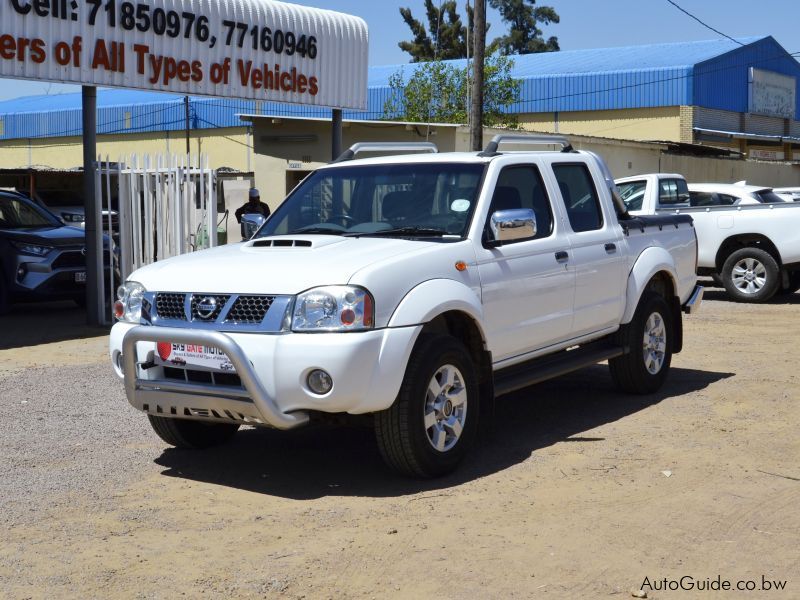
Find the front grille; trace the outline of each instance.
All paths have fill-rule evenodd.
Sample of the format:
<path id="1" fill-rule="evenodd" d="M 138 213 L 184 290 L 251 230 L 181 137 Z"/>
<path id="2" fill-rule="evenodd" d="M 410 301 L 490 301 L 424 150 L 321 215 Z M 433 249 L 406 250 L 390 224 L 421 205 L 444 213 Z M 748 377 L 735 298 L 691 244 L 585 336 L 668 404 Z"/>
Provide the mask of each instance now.
<path id="1" fill-rule="evenodd" d="M 274 299 L 274 296 L 239 296 L 226 317 L 226 321 L 231 322 L 240 323 L 257 324 L 262 322 Z"/>
<path id="2" fill-rule="evenodd" d="M 153 292 L 145 294 L 145 301 L 152 302 L 152 307 L 147 306 L 143 314 L 146 321 L 156 325 L 173 321 L 173 326 L 212 328 L 227 331 L 250 331 L 261 330 L 267 322 L 267 315 L 276 301 L 281 305 L 282 297 L 273 295 L 200 293 Z M 180 321 L 185 324 L 180 325 L 174 321 Z"/>
<path id="3" fill-rule="evenodd" d="M 192 320 L 208 321 L 211 322 L 215 321 L 219 316 L 226 303 L 230 297 L 230 295 L 208 295 L 196 294 L 192 296 L 191 305 L 191 310 Z M 198 308 L 201 303 L 208 299 L 212 299 L 216 302 L 216 306 L 211 314 L 205 314 L 201 315 Z"/>
<path id="4" fill-rule="evenodd" d="M 184 294 L 176 293 L 158 293 L 155 298 L 156 308 L 156 312 L 159 317 L 163 319 L 187 320 L 184 308 Z"/>
<path id="5" fill-rule="evenodd" d="M 75 267 L 85 267 L 86 263 L 86 257 L 79 251 L 64 251 L 53 262 L 52 269 Z"/>

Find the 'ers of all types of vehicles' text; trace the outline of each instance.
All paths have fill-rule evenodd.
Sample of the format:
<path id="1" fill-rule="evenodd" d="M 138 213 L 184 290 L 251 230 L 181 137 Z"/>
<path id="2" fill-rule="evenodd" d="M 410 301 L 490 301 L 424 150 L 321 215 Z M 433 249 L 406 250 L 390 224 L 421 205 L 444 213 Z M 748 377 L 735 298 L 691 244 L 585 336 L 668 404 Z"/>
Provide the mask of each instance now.
<path id="1" fill-rule="evenodd" d="M 111 360 L 132 405 L 147 414 L 154 430 L 169 444 L 195 449 L 224 442 L 243 424 L 289 429 L 329 415 L 370 415 L 382 456 L 397 471 L 416 476 L 437 476 L 454 469 L 469 448 L 495 397 L 606 359 L 617 387 L 636 394 L 657 391 L 668 374 L 672 354 L 682 349 L 682 313 L 699 307 L 703 290 L 696 285 L 697 241 L 691 216 L 680 214 L 634 216 L 627 212 L 604 161 L 591 152 L 575 152 L 562 136 L 498 136 L 481 153 L 437 153 L 433 145 L 356 144 L 334 163 L 314 171 L 288 197 L 249 241 L 165 260 L 139 269 L 121 286 L 110 341 Z M 500 152 L 500 144 L 558 145 L 562 150 Z M 414 151 L 431 152 L 356 159 L 360 151 Z"/>

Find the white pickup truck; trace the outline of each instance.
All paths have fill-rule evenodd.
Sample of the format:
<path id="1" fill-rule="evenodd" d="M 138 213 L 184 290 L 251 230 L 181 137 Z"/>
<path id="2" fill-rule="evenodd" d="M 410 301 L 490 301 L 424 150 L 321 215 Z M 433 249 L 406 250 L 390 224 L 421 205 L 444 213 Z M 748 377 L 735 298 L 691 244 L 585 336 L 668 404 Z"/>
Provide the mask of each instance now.
<path id="1" fill-rule="evenodd" d="M 689 215 L 693 218 L 698 238 L 698 274 L 714 277 L 734 300 L 745 302 L 765 302 L 778 293 L 793 293 L 800 289 L 800 204 L 787 202 L 759 203 L 755 200 L 740 200 L 732 196 L 712 193 L 710 186 L 697 186 L 698 193 L 690 195 L 690 187 L 680 174 L 654 173 L 617 179 L 619 192 L 630 213 L 636 215 L 670 214 Z M 723 195 L 727 200 L 719 200 Z"/>
<path id="2" fill-rule="evenodd" d="M 222 443 L 243 424 L 289 429 L 326 416 L 370 415 L 381 453 L 390 466 L 409 475 L 434 477 L 454 469 L 474 440 L 479 424 L 497 396 L 606 359 L 618 388 L 636 393 L 654 393 L 667 376 L 672 354 L 682 348 L 682 314 L 700 306 L 703 288 L 696 286 L 696 239 L 690 216 L 634 217 L 626 214 L 605 163 L 593 153 L 573 151 L 566 139 L 555 136 L 500 136 L 479 153 L 428 153 L 352 159 L 358 151 L 420 150 L 417 146 L 356 145 L 334 163 L 316 170 L 293 190 L 250 241 L 165 260 L 137 270 L 120 289 L 110 343 L 111 362 L 124 384 L 129 403 L 147 414 L 155 432 L 171 445 L 194 448 Z M 498 143 L 550 144 L 563 147 L 563 151 L 499 152 Z"/>

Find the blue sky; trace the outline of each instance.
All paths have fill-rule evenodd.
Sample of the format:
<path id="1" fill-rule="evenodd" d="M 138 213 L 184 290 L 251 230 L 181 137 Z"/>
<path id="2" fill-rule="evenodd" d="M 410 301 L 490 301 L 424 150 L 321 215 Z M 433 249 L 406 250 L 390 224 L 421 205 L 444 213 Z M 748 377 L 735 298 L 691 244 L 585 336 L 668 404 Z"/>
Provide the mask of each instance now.
<path id="1" fill-rule="evenodd" d="M 552 6 L 561 16 L 561 23 L 544 27 L 544 36 L 556 35 L 563 50 L 635 45 L 653 43 L 713 39 L 721 37 L 697 23 L 664 0 L 539 0 L 539 4 Z M 764 0 L 756 3 L 751 0 L 676 0 L 678 4 L 716 29 L 734 38 L 770 34 L 789 52 L 800 52 L 800 0 Z M 397 43 L 412 36 L 399 15 L 399 6 L 410 7 L 417 18 L 424 18 L 424 0 L 380 0 L 369 2 L 362 0 L 294 0 L 299 4 L 340 11 L 360 16 L 367 22 L 370 32 L 370 65 L 382 65 L 408 62 L 408 56 L 398 48 Z M 0 79 L 0 100 L 30 95 L 79 91 L 77 86 Z M 498 35 L 505 29 L 498 15 L 490 9 L 488 17 L 492 25 L 490 37 Z M 467 0 L 458 0 L 459 12 L 463 13 Z"/>

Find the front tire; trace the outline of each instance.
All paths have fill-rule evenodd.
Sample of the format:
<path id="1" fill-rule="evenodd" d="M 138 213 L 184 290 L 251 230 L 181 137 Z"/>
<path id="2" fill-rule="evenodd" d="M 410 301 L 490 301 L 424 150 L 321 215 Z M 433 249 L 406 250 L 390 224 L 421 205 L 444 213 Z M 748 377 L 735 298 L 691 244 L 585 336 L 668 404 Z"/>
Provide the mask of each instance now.
<path id="1" fill-rule="evenodd" d="M 217 423 L 209 423 L 190 420 L 148 415 L 151 426 L 157 435 L 168 444 L 179 448 L 190 449 L 203 449 L 219 445 L 227 441 L 239 430 L 239 424 Z"/>
<path id="2" fill-rule="evenodd" d="M 438 334 L 421 336 L 411 354 L 398 397 L 390 408 L 375 414 L 375 432 L 380 452 L 388 465 L 400 473 L 412 476 L 429 478 L 443 475 L 455 469 L 474 442 L 477 432 L 479 408 L 479 388 L 474 364 L 463 344 L 451 336 Z"/>
<path id="3" fill-rule="evenodd" d="M 660 295 L 653 292 L 646 292 L 640 300 L 631 322 L 621 328 L 617 336 L 619 343 L 628 349 L 627 353 L 608 361 L 612 377 L 618 388 L 629 393 L 646 394 L 656 392 L 663 384 L 669 372 L 672 354 L 674 329 L 672 321 L 672 312 L 666 300 Z"/>
<path id="4" fill-rule="evenodd" d="M 776 292 L 780 284 L 780 271 L 776 260 L 767 252 L 759 248 L 747 247 L 733 252 L 724 263 L 722 270 L 722 277 L 724 286 L 729 295 L 736 301 L 741 302 L 759 303 L 769 300 Z"/>

